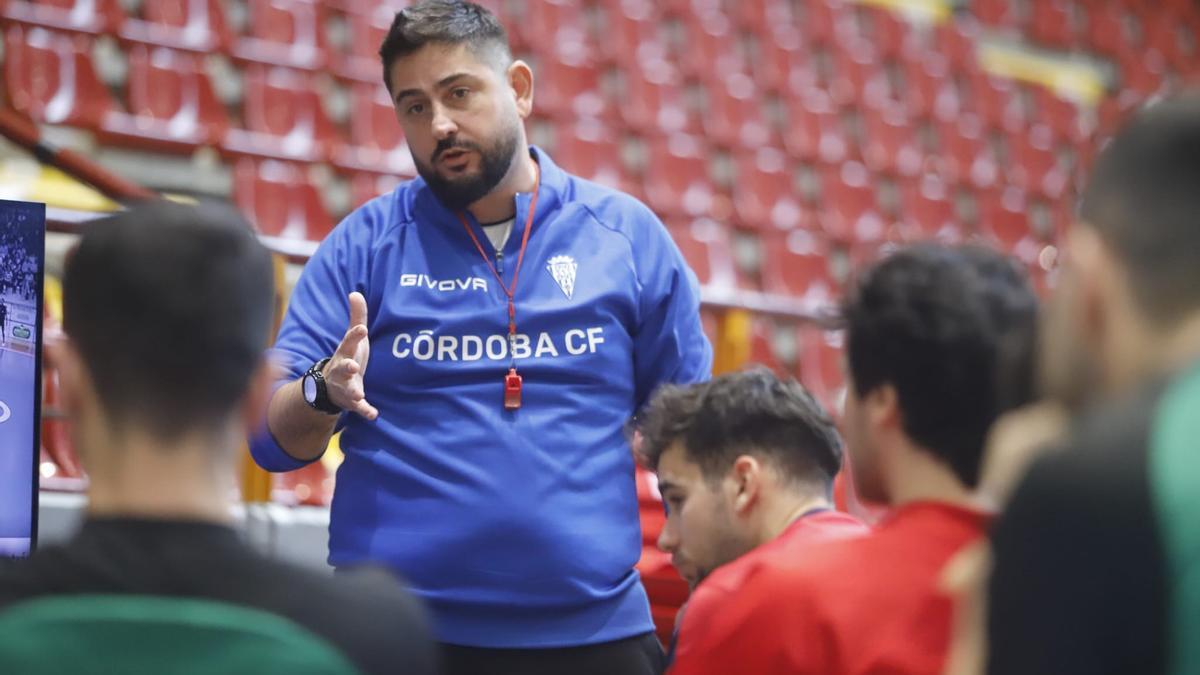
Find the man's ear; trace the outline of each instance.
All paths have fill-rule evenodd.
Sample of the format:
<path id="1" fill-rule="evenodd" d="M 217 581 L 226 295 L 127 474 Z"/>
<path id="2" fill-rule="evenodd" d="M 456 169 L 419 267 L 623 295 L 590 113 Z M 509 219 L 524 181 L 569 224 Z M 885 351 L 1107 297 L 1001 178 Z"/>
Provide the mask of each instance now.
<path id="1" fill-rule="evenodd" d="M 731 501 L 734 512 L 738 514 L 745 514 L 760 498 L 765 467 L 756 457 L 749 455 L 741 455 L 735 459 L 727 478 L 727 495 Z"/>
<path id="2" fill-rule="evenodd" d="M 883 431 L 897 429 L 902 425 L 902 417 L 895 387 L 888 382 L 875 387 L 862 398 L 860 406 L 865 413 L 864 417 L 869 426 L 878 431 Z"/>
<path id="3" fill-rule="evenodd" d="M 1072 262 L 1076 269 L 1080 308 L 1080 318 L 1083 323 L 1081 334 L 1086 338 L 1110 335 L 1109 325 L 1123 298 L 1122 285 L 1127 284 L 1127 276 L 1123 267 L 1116 259 L 1097 231 L 1091 226 L 1079 226 L 1071 230 L 1069 243 Z"/>
<path id="4" fill-rule="evenodd" d="M 57 372 L 61 405 L 69 418 L 77 419 L 90 403 L 96 399 L 91 374 L 74 344 L 64 335 L 59 334 L 58 338 L 45 340 L 44 348 L 49 362 Z"/>
<path id="5" fill-rule="evenodd" d="M 508 68 L 507 75 L 509 84 L 514 94 L 518 113 L 523 120 L 531 114 L 533 108 L 534 78 L 531 68 L 527 63 L 521 60 L 516 60 Z"/>

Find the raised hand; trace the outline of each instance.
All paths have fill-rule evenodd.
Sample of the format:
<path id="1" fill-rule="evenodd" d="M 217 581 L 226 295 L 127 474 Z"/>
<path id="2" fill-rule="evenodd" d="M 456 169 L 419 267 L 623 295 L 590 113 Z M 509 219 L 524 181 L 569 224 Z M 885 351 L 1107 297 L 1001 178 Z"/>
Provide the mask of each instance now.
<path id="1" fill-rule="evenodd" d="M 354 292 L 349 295 L 349 327 L 339 346 L 326 365 L 324 373 L 329 399 L 344 410 L 355 412 L 367 420 L 376 420 L 379 411 L 366 401 L 363 381 L 368 363 L 370 343 L 368 337 L 366 300 L 360 292 Z"/>

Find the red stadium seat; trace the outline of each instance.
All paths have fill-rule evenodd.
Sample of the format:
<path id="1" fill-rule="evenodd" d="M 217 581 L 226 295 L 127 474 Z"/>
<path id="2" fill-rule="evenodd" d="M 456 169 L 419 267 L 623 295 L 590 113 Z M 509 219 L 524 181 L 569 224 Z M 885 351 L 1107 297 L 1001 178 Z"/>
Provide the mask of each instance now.
<path id="1" fill-rule="evenodd" d="M 941 24 L 937 29 L 937 52 L 946 58 L 948 62 L 958 69 L 974 69 L 977 65 L 977 48 L 980 37 L 980 28 L 977 22 L 970 20 L 957 19 Z"/>
<path id="2" fill-rule="evenodd" d="M 647 62 L 666 61 L 666 46 L 661 37 L 662 17 L 655 3 L 650 0 L 621 0 L 599 5 L 600 21 L 593 39 L 604 61 L 618 65 L 621 69 L 635 69 Z"/>
<path id="3" fill-rule="evenodd" d="M 1186 72 L 1195 66 L 1197 34 L 1195 21 L 1191 21 L 1181 12 L 1169 11 L 1164 8 L 1143 8 L 1138 15 L 1143 28 L 1145 49 L 1149 57 L 1165 60 L 1175 71 Z M 1190 34 L 1185 40 L 1184 33 L 1190 30 Z"/>
<path id="4" fill-rule="evenodd" d="M 225 149 L 233 153 L 309 162 L 324 161 L 329 158 L 339 144 L 336 130 L 324 112 L 321 96 L 313 87 L 307 75 L 287 69 L 253 64 L 245 70 L 243 128 L 231 128 L 226 137 Z"/>
<path id="5" fill-rule="evenodd" d="M 91 62 L 91 39 L 35 27 L 26 27 L 14 24 L 9 26 L 5 34 L 4 67 L 4 85 L 7 102 L 11 107 L 37 121 L 49 124 L 63 124 L 98 130 L 102 126 L 113 105 L 108 91 L 99 80 Z"/>
<path id="6" fill-rule="evenodd" d="M 1035 91 L 1039 119 L 1050 127 L 1056 136 L 1067 140 L 1076 145 L 1081 145 L 1091 141 L 1096 132 L 1094 115 L 1084 115 L 1075 102 L 1059 96 L 1054 91 L 1040 86 Z"/>
<path id="7" fill-rule="evenodd" d="M 915 180 L 906 181 L 902 188 L 903 218 L 907 239 L 934 239 L 948 243 L 958 243 L 964 239 L 963 228 L 955 213 L 955 206 L 944 182 L 935 175 L 927 175 Z"/>
<path id="8" fill-rule="evenodd" d="M 28 1 L 10 0 L 0 4 L 0 14 L 7 23 L 12 22 L 24 24 L 29 26 L 96 35 L 115 32 L 123 20 L 124 14 L 118 0 L 40 0 Z"/>
<path id="9" fill-rule="evenodd" d="M 846 4 L 844 0 L 809 0 L 802 4 L 793 5 L 800 12 L 797 17 L 798 23 L 803 29 L 808 42 L 817 43 L 829 43 L 834 40 L 837 26 L 838 14 L 844 9 Z"/>
<path id="10" fill-rule="evenodd" d="M 703 218 L 681 224 L 674 224 L 669 228 L 673 239 L 701 283 L 713 290 L 727 293 L 737 290 L 741 286 L 733 257 L 729 234 L 725 227 L 715 221 Z"/>
<path id="11" fill-rule="evenodd" d="M 973 0 L 970 6 L 971 12 L 983 23 L 995 27 L 1012 28 L 1018 26 L 1018 18 L 1016 4 L 1013 0 Z"/>
<path id="12" fill-rule="evenodd" d="M 1109 0 L 1089 0 L 1086 4 L 1086 18 L 1085 38 L 1088 46 L 1092 49 L 1107 55 L 1113 55 L 1123 50 L 1128 43 L 1128 39 L 1123 20 L 1124 11 L 1118 4 Z"/>
<path id="13" fill-rule="evenodd" d="M 998 191 L 990 191 L 983 194 L 980 201 L 980 232 L 985 238 L 1027 265 L 1035 263 L 1043 247 L 1030 228 L 1028 201 L 1024 192 L 1014 186 Z"/>
<path id="14" fill-rule="evenodd" d="M 886 227 L 878 209 L 874 184 L 867 168 L 859 162 L 850 161 L 838 166 L 829 167 L 822 178 L 822 198 L 820 220 L 823 229 L 828 235 L 837 239 L 853 242 L 872 242 L 881 240 L 886 232 Z"/>
<path id="15" fill-rule="evenodd" d="M 650 207 L 659 213 L 671 216 L 678 215 L 701 216 L 709 214 L 714 202 L 714 192 L 709 178 L 706 149 L 700 138 L 682 134 L 674 134 L 665 139 L 656 139 L 650 144 L 644 172 L 646 194 Z"/>
<path id="16" fill-rule="evenodd" d="M 944 92 L 954 93 L 953 83 L 949 75 L 949 65 L 946 58 L 937 54 L 930 54 L 917 59 L 910 59 L 902 62 L 903 74 L 903 96 L 909 114 L 914 117 L 936 116 L 942 119 L 952 119 L 957 113 L 957 99 L 953 97 L 951 101 L 945 101 Z M 953 109 L 946 112 L 947 103 L 953 104 Z"/>
<path id="17" fill-rule="evenodd" d="M 753 317 L 751 325 L 751 341 L 750 358 L 751 362 L 765 367 L 778 375 L 784 375 L 788 370 L 776 344 L 777 339 L 776 335 L 777 327 L 773 318 L 758 315 Z"/>
<path id="18" fill-rule="evenodd" d="M 360 83 L 352 86 L 349 126 L 351 143 L 338 147 L 335 151 L 334 162 L 341 167 L 354 170 L 391 174 L 404 177 L 416 176 L 416 168 L 386 89 L 379 83 L 372 84 Z"/>
<path id="19" fill-rule="evenodd" d="M 803 213 L 794 192 L 793 176 L 784 153 L 774 148 L 761 148 L 756 151 L 739 153 L 737 157 L 737 179 L 734 192 L 734 207 L 738 222 L 751 228 L 789 230 L 801 225 Z"/>
<path id="20" fill-rule="evenodd" d="M 1128 50 L 1120 53 L 1117 58 L 1120 70 L 1120 86 L 1124 93 L 1131 94 L 1138 99 L 1143 100 L 1160 91 L 1166 85 L 1164 76 L 1166 65 L 1161 55 L 1146 54 L 1140 50 Z"/>
<path id="21" fill-rule="evenodd" d="M 1030 36 L 1036 41 L 1047 46 L 1064 49 L 1072 47 L 1076 41 L 1076 33 L 1073 16 L 1073 0 L 1040 0 L 1031 4 L 1032 15 L 1029 30 Z"/>
<path id="22" fill-rule="evenodd" d="M 759 88 L 765 91 L 773 91 L 784 92 L 788 89 L 793 69 L 805 67 L 798 62 L 803 58 L 799 53 L 799 40 L 793 32 L 790 42 L 788 37 L 778 36 L 771 34 L 760 34 L 755 44 L 756 54 L 752 61 L 755 65 L 753 75 Z"/>
<path id="23" fill-rule="evenodd" d="M 939 172 L 951 182 L 960 183 L 969 183 L 980 188 L 988 188 L 995 184 L 998 176 L 998 165 L 994 154 L 986 143 L 982 121 L 974 114 L 965 114 L 956 119 L 941 123 L 937 128 L 937 135 L 939 151 L 935 160 L 939 166 Z"/>
<path id="24" fill-rule="evenodd" d="M 583 119 L 573 125 L 560 125 L 556 131 L 554 158 L 558 164 L 577 176 L 619 189 L 626 187 L 625 172 L 622 165 L 618 140 L 606 127 L 594 120 Z"/>
<path id="25" fill-rule="evenodd" d="M 1039 193 L 1051 199 L 1058 199 L 1064 194 L 1069 177 L 1058 158 L 1050 129 L 1044 125 L 1036 125 L 1026 133 L 1008 137 L 1010 160 L 1007 165 L 1011 183 L 1027 191 Z"/>
<path id="26" fill-rule="evenodd" d="M 749 76 L 739 73 L 730 76 L 722 81 L 712 82 L 705 90 L 706 99 L 702 117 L 705 135 L 715 144 L 727 147 L 739 147 L 748 150 L 765 145 L 771 141 L 771 129 L 762 113 L 762 102 L 755 90 L 753 81 Z"/>
<path id="27" fill-rule="evenodd" d="M 550 55 L 543 58 L 534 57 L 531 64 L 538 77 L 534 105 L 537 110 L 556 118 L 574 118 L 582 116 L 599 116 L 605 112 L 606 103 L 601 91 L 599 70 L 587 62 L 569 62 Z"/>
<path id="28" fill-rule="evenodd" d="M 522 11 L 508 14 L 506 24 L 515 49 L 528 50 L 547 55 L 559 54 L 578 49 L 589 51 L 584 25 L 582 3 L 577 0 L 527 0 L 514 6 Z"/>
<path id="29" fill-rule="evenodd" d="M 814 326 L 801 326 L 797 331 L 797 339 L 798 357 L 796 377 L 822 404 L 830 414 L 836 416 L 840 415 L 844 394 L 845 378 L 842 365 L 842 353 L 843 335 L 839 332 L 826 331 Z"/>
<path id="30" fill-rule="evenodd" d="M 677 46 L 676 52 L 684 73 L 698 79 L 720 79 L 735 73 L 750 72 L 743 56 L 736 48 L 736 36 L 731 21 L 722 14 L 689 12 L 680 18 L 683 23 L 683 44 Z"/>
<path id="31" fill-rule="evenodd" d="M 892 108 L 875 113 L 867 111 L 864 117 L 865 137 L 862 153 L 865 162 L 870 171 L 896 174 L 903 176 L 913 176 L 921 171 L 924 157 L 910 122 L 899 108 Z"/>
<path id="32" fill-rule="evenodd" d="M 203 53 L 224 52 L 230 49 L 233 39 L 226 22 L 222 5 L 218 0 L 144 0 L 141 11 L 141 18 L 127 18 L 121 26 L 119 36 L 123 40 Z"/>
<path id="33" fill-rule="evenodd" d="M 655 136 L 663 133 L 688 132 L 699 132 L 699 123 L 689 115 L 683 91 L 676 80 L 674 71 L 664 64 L 660 67 L 642 69 L 638 68 L 618 72 L 608 95 L 612 108 L 617 110 L 621 120 L 627 127 L 637 132 Z"/>
<path id="34" fill-rule="evenodd" d="M 796 298 L 812 311 L 829 306 L 837 300 L 839 290 L 830 268 L 828 246 L 819 235 L 805 230 L 797 230 L 789 233 L 776 235 L 765 243 L 762 270 L 763 285 L 766 292 Z"/>
<path id="35" fill-rule="evenodd" d="M 247 158 L 239 161 L 235 168 L 233 200 L 262 235 L 284 239 L 319 242 L 330 232 L 334 223 L 322 204 L 318 190 L 304 175 L 297 165 L 273 160 L 258 162 Z"/>
<path id="36" fill-rule="evenodd" d="M 817 159 L 826 164 L 840 163 L 847 156 L 848 148 L 846 139 L 842 129 L 841 120 L 829 97 L 823 92 L 813 90 L 803 97 L 792 97 L 785 100 L 787 115 L 782 133 L 784 146 L 791 156 L 805 160 Z"/>
<path id="37" fill-rule="evenodd" d="M 217 98 L 201 57 L 195 54 L 145 45 L 133 45 L 128 52 L 128 113 L 111 113 L 106 120 L 105 131 L 168 150 L 189 152 L 200 146 L 219 146 L 230 125 L 225 108 Z"/>
<path id="38" fill-rule="evenodd" d="M 834 78 L 829 91 L 838 105 L 863 105 L 867 99 L 867 87 L 881 69 L 875 52 L 870 43 L 858 42 L 850 46 L 836 48 L 831 52 L 833 59 Z"/>
<path id="39" fill-rule="evenodd" d="M 905 50 L 908 34 L 908 23 L 893 10 L 861 4 L 857 9 L 854 25 L 858 26 L 857 35 L 870 43 L 882 58 L 900 58 Z"/>
<path id="40" fill-rule="evenodd" d="M 1012 80 L 996 77 L 982 70 L 976 70 L 971 73 L 969 84 L 969 97 L 967 101 L 971 109 L 978 113 L 985 123 L 991 127 L 1004 130 L 1010 133 L 1019 133 L 1024 127 L 1026 123 L 1025 115 L 1020 103 L 1019 89 Z"/>
<path id="41" fill-rule="evenodd" d="M 728 8 L 737 28 L 747 33 L 759 35 L 765 34 L 771 29 L 771 24 L 768 18 L 768 5 L 775 4 L 774 0 L 744 0 L 739 2 L 729 3 Z"/>
<path id="42" fill-rule="evenodd" d="M 401 181 L 399 177 L 389 174 L 359 173 L 351 176 L 350 183 L 352 208 L 356 208 L 377 197 L 393 190 Z"/>
<path id="43" fill-rule="evenodd" d="M 321 70 L 328 64 L 324 37 L 325 13 L 322 3 L 312 0 L 248 0 L 249 20 L 249 34 L 239 39 L 234 49 L 234 56 L 241 60 L 308 70 Z"/>
<path id="44" fill-rule="evenodd" d="M 378 51 L 389 29 L 394 16 L 394 10 L 382 4 L 373 11 L 364 14 L 356 13 L 347 16 L 348 42 L 346 52 L 331 56 L 335 73 L 344 79 L 373 83 L 381 82 L 382 69 Z"/>

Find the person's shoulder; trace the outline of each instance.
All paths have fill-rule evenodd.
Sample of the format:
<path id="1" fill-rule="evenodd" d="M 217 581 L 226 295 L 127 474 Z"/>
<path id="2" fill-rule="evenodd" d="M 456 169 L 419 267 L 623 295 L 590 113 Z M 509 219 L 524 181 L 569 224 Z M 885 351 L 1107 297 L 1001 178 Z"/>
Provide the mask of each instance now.
<path id="1" fill-rule="evenodd" d="M 432 632 L 423 608 L 416 598 L 391 573 L 379 568 L 367 568 L 344 574 L 332 575 L 277 561 L 266 561 L 258 573 L 271 576 L 276 587 L 286 589 L 286 595 L 275 595 L 267 609 L 287 618 L 328 640 L 354 661 L 365 673 L 392 672 L 433 673 L 435 657 Z"/>
<path id="2" fill-rule="evenodd" d="M 411 225 L 415 219 L 414 199 L 425 184 L 419 179 L 413 179 L 400 183 L 394 188 L 367 201 L 350 212 L 332 231 L 330 239 L 338 238 L 365 242 L 373 245 L 374 241 L 395 229 Z"/>
<path id="3" fill-rule="evenodd" d="M 582 207 L 602 225 L 630 236 L 643 235 L 648 232 L 655 233 L 666 231 L 658 217 L 649 207 L 633 196 L 620 190 L 569 174 L 567 174 L 568 191 L 564 198 L 565 203 L 573 203 Z"/>
<path id="4" fill-rule="evenodd" d="M 277 575 L 281 584 L 286 580 L 289 588 L 299 591 L 305 601 L 321 608 L 321 614 L 331 620 L 335 617 L 378 620 L 387 619 L 394 625 L 396 621 L 423 623 L 424 617 L 420 605 L 395 576 L 381 568 L 364 568 L 351 573 L 332 575 L 280 561 L 266 561 L 267 572 Z"/>

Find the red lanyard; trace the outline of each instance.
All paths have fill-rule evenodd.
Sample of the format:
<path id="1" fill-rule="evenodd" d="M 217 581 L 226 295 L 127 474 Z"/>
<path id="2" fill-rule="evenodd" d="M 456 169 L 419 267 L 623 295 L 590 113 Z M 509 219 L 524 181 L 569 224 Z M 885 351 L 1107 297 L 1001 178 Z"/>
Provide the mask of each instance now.
<path id="1" fill-rule="evenodd" d="M 505 285 L 502 277 L 481 244 L 463 213 L 457 213 L 459 219 L 483 260 L 496 278 L 507 299 L 509 352 L 513 364 L 505 378 L 505 408 L 509 410 L 517 410 L 521 404 L 522 377 L 516 371 L 514 350 L 516 333 L 515 296 L 520 271 L 532 228 L 536 207 L 540 182 L 540 169 L 535 163 L 535 181 L 524 231 L 511 287 Z"/>

